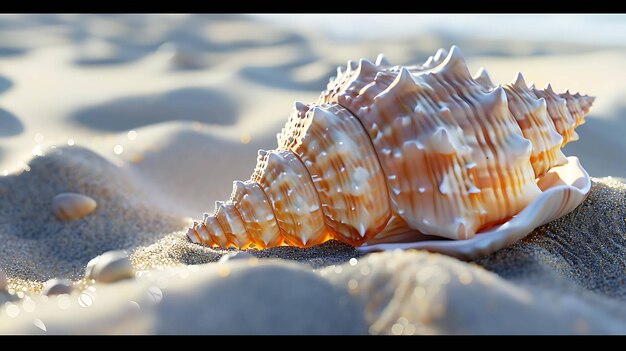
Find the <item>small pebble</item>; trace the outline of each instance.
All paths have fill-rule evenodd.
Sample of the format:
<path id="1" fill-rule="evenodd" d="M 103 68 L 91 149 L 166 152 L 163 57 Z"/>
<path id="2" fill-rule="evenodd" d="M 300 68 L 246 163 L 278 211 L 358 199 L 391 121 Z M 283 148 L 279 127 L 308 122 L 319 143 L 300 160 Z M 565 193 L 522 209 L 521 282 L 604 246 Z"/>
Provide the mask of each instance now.
<path id="1" fill-rule="evenodd" d="M 120 280 L 134 277 L 134 271 L 130 261 L 126 252 L 119 250 L 114 251 L 108 251 L 94 258 L 86 265 L 85 276 L 88 279 L 93 279 L 99 282 L 115 282 Z"/>
<path id="2" fill-rule="evenodd" d="M 42 292 L 43 295 L 54 295 L 67 294 L 71 294 L 73 289 L 71 281 L 66 279 L 58 279 L 54 278 L 56 279 L 51 279 L 45 282 Z"/>
<path id="3" fill-rule="evenodd" d="M 243 251 L 236 251 L 234 252 L 230 252 L 226 254 L 223 255 L 218 262 L 219 263 L 224 263 L 233 260 L 245 259 L 254 258 L 255 256 L 247 252 Z"/>
<path id="4" fill-rule="evenodd" d="M 59 219 L 65 221 L 70 221 L 79 219 L 84 217 L 92 212 L 96 209 L 97 205 L 95 200 L 88 196 L 76 193 L 62 193 L 54 196 L 52 205 L 55 216 Z"/>

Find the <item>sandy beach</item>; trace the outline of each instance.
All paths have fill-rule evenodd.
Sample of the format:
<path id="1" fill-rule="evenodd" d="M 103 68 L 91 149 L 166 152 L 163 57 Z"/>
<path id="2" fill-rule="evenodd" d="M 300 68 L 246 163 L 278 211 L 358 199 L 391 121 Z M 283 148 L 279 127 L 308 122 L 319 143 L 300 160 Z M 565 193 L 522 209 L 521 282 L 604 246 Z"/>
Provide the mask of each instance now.
<path id="1" fill-rule="evenodd" d="M 409 37 L 337 38 L 305 26 L 296 29 L 263 17 L 241 15 L 1 15 L 0 24 L 0 241 L 0 302 L 0 334 L 580 334 L 626 334 L 626 184 L 626 142 L 623 137 L 626 87 L 626 43 L 523 39 L 484 38 L 423 31 Z M 484 66 L 495 83 L 509 83 L 520 70 L 528 82 L 597 97 L 586 124 L 576 129 L 581 138 L 562 149 L 567 156 L 577 156 L 593 180 L 589 197 L 573 212 L 540 228 L 512 246 L 468 262 L 426 251 L 396 251 L 364 255 L 352 247 L 335 241 L 304 249 L 286 246 L 231 255 L 237 250 L 217 250 L 191 243 L 184 234 L 194 218 L 213 210 L 214 201 L 229 199 L 233 180 L 248 180 L 256 163 L 257 149 L 272 149 L 295 101 L 314 101 L 341 64 L 364 57 L 374 60 L 381 51 L 395 64 L 423 63 L 436 49 L 459 45 L 473 74 Z M 104 252 L 122 249 L 128 257 L 130 276 L 112 283 L 84 277 L 88 262 Z M 74 221 L 61 221 L 53 211 L 55 195 L 68 192 L 86 195 L 98 204 L 91 214 Z M 46 281 L 56 278 L 69 280 L 71 294 L 46 295 Z"/>

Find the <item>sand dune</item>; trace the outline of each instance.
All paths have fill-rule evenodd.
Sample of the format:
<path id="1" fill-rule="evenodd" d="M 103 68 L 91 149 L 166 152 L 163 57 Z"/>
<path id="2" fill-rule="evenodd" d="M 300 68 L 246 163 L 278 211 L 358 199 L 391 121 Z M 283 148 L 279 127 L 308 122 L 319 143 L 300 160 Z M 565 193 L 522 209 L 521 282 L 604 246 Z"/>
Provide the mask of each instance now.
<path id="1" fill-rule="evenodd" d="M 4 137 L 17 135 L 23 132 L 24 128 L 22 124 L 19 119 L 18 119 L 13 115 L 9 112 L 3 109 L 0 109 L 0 137 Z"/>
<path id="2" fill-rule="evenodd" d="M 237 107 L 230 100 L 229 96 L 209 89 L 195 88 L 183 88 L 163 94 L 124 98 L 104 103 L 100 105 L 85 108 L 75 112 L 72 117 L 73 120 L 90 128 L 106 131 L 126 131 L 152 124 L 162 123 L 171 120 L 178 120 L 195 121 L 211 125 L 225 125 L 234 124 L 238 115 Z"/>

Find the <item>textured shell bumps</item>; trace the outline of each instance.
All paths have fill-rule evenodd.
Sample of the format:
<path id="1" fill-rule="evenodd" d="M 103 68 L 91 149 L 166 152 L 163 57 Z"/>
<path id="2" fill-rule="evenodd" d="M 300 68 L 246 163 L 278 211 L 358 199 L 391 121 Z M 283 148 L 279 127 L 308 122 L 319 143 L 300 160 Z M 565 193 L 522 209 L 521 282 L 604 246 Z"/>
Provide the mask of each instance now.
<path id="1" fill-rule="evenodd" d="M 459 49 L 453 46 L 449 52 L 441 49 L 423 65 L 407 66 L 391 66 L 381 54 L 374 63 L 362 58 L 358 63 L 349 61 L 345 73 L 340 69 L 316 102 L 311 104 L 297 103 L 283 130 L 277 136 L 279 148 L 269 151 L 260 150 L 256 168 L 248 182 L 235 181 L 230 201 L 216 203 L 215 211 L 189 229 L 187 235 L 194 242 L 212 246 L 246 248 L 252 246 L 262 248 L 286 244 L 305 247 L 336 239 L 355 246 L 374 242 L 417 241 L 440 239 L 467 240 L 510 220 L 534 202 L 545 203 L 539 200 L 547 191 L 538 185 L 540 180 L 554 168 L 568 165 L 568 160 L 560 149 L 565 143 L 579 139 L 574 128 L 583 123 L 594 98 L 577 94 L 556 94 L 549 85 L 545 90 L 528 87 L 520 73 L 512 83 L 495 87 L 483 68 L 473 78 Z M 585 196 L 572 198 L 562 209 L 562 215 L 572 210 L 572 201 L 582 201 Z M 530 221 L 526 233 L 535 228 L 538 221 Z M 561 169 L 561 173 L 580 164 L 576 163 Z"/>

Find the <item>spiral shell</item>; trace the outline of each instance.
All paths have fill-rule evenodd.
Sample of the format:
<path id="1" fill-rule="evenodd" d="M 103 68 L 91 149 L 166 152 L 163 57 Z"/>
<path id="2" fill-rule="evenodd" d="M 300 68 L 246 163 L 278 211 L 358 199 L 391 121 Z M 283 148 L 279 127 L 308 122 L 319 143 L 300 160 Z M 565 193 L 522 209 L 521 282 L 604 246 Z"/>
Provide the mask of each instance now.
<path id="1" fill-rule="evenodd" d="M 356 246 L 368 243 L 402 240 L 417 241 L 439 239 L 467 240 L 510 220 L 547 192 L 538 182 L 555 168 L 569 164 L 560 147 L 579 138 L 574 130 L 582 122 L 595 98 L 578 94 L 556 94 L 549 85 L 545 90 L 528 87 L 520 73 L 512 83 L 495 87 L 483 68 L 473 78 L 459 49 L 454 45 L 449 52 L 441 49 L 422 65 L 393 66 L 380 54 L 375 64 L 363 58 L 357 63 L 349 61 L 345 72 L 340 69 L 316 102 L 311 104 L 296 103 L 286 125 L 277 136 L 279 148 L 269 151 L 260 150 L 256 168 L 248 182 L 235 181 L 230 201 L 216 203 L 215 210 L 188 230 L 187 235 L 193 242 L 211 246 L 246 248 L 252 246 L 262 248 L 285 244 L 306 247 L 334 239 Z"/>

